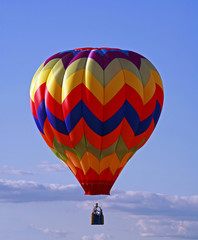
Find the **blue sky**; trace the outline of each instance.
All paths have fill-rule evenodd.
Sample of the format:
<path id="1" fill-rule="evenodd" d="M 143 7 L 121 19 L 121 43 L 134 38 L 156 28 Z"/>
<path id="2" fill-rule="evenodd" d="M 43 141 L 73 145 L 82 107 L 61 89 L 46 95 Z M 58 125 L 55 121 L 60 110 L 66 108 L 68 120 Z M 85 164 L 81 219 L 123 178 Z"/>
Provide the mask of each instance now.
<path id="1" fill-rule="evenodd" d="M 0 17 L 0 46 L 1 54 L 0 63 L 1 69 L 0 104 L 1 113 L 0 164 L 0 238 L 9 240 L 42 239 L 104 240 L 121 238 L 138 240 L 165 239 L 169 240 L 180 239 L 198 239 L 198 183 L 197 138 L 198 128 L 197 93 L 198 83 L 197 79 L 198 31 L 198 4 L 197 0 L 181 1 L 134 0 L 84 1 L 77 0 L 69 1 L 58 0 L 54 1 L 22 1 L 1 0 Z M 45 144 L 38 131 L 32 117 L 29 105 L 29 90 L 32 77 L 41 63 L 50 56 L 61 51 L 82 47 L 115 47 L 137 52 L 145 56 L 156 66 L 163 80 L 165 94 L 164 107 L 157 127 L 147 144 L 133 157 L 121 174 L 113 188 L 111 197 L 102 197 L 99 202 L 103 205 L 105 213 L 105 226 L 98 228 L 89 225 L 90 215 L 93 204 L 97 201 L 97 197 L 85 197 L 72 173 L 54 156 Z"/>

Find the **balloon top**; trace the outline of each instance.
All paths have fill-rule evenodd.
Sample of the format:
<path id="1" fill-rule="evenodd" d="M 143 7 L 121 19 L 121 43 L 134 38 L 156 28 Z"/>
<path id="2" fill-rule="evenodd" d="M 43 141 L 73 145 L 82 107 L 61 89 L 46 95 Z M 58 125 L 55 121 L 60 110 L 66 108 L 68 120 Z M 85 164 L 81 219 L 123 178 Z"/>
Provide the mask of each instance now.
<path id="1" fill-rule="evenodd" d="M 106 48 L 108 47 L 96 48 L 86 47 L 84 48 L 80 48 L 74 49 L 74 51 L 78 51 L 91 50 L 95 50 L 93 49 L 100 50 L 106 49 L 109 50 L 121 50 L 117 48 Z"/>

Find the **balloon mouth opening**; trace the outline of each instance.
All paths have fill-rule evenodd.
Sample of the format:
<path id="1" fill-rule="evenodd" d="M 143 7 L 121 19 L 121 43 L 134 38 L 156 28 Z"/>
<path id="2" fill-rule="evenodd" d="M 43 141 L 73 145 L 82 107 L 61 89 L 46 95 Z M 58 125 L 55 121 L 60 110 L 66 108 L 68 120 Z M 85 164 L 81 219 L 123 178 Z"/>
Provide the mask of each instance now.
<path id="1" fill-rule="evenodd" d="M 93 50 L 121 50 L 118 48 L 106 48 L 108 47 L 96 48 L 86 47 L 84 48 L 78 48 L 73 50 L 76 51 L 80 51 Z"/>
<path id="2" fill-rule="evenodd" d="M 82 186 L 85 192 L 85 195 L 110 195 L 110 191 L 113 185 L 113 183 L 109 183 L 93 182 L 81 182 L 81 186 Z"/>

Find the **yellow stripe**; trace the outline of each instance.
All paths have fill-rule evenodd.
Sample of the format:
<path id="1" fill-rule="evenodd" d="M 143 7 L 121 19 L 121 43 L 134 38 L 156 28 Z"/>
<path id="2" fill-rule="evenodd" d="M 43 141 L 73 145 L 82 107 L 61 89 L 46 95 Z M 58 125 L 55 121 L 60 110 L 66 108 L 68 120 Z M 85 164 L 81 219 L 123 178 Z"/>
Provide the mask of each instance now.
<path id="1" fill-rule="evenodd" d="M 109 83 L 105 88 L 103 88 L 100 82 L 96 79 L 92 73 L 87 70 L 82 69 L 74 73 L 67 78 L 67 72 L 66 74 L 63 82 L 62 95 L 62 103 L 69 94 L 70 92 L 80 84 L 83 82 L 83 83 L 92 93 L 98 100 L 100 103 L 104 105 L 108 103 L 120 90 L 123 86 L 124 86 L 125 82 L 137 92 L 143 100 L 143 86 L 141 82 L 137 76 L 129 71 L 125 70 L 121 70 Z M 103 101 L 104 98 L 104 103 Z"/>
<path id="2" fill-rule="evenodd" d="M 104 171 L 105 169 L 109 168 L 112 160 L 116 154 L 114 153 L 110 155 L 103 158 L 100 162 L 100 173 Z"/>
<path id="3" fill-rule="evenodd" d="M 65 153 L 66 156 L 70 159 L 74 166 L 80 168 L 78 169 L 82 169 L 78 158 L 75 154 L 71 152 L 66 150 Z"/>
<path id="4" fill-rule="evenodd" d="M 151 73 L 149 80 L 144 88 L 144 96 L 143 101 L 144 105 L 152 98 L 155 93 L 156 87 L 154 79 L 152 74 Z"/>
<path id="5" fill-rule="evenodd" d="M 110 169 L 110 171 L 112 172 L 113 176 L 118 168 L 119 168 L 120 162 L 118 157 L 117 154 L 115 154 L 111 162 Z"/>
<path id="6" fill-rule="evenodd" d="M 161 78 L 158 72 L 154 71 L 155 70 L 150 69 L 152 75 L 153 75 L 155 83 L 159 85 L 163 91 L 163 86 Z"/>
<path id="7" fill-rule="evenodd" d="M 47 81 L 48 76 L 53 67 L 59 59 L 53 59 L 44 66 L 44 63 L 39 67 L 34 76 L 32 80 L 31 86 L 30 89 L 30 96 L 32 100 L 33 101 L 34 101 L 34 97 L 35 93 L 40 86 Z"/>
<path id="8" fill-rule="evenodd" d="M 76 167 L 77 167 L 83 171 L 85 175 L 90 168 L 91 168 L 98 174 L 102 173 L 105 169 L 109 168 L 113 176 L 118 168 L 123 168 L 126 164 L 130 157 L 133 157 L 130 155 L 135 153 L 129 152 L 122 158 L 121 163 L 116 153 L 114 153 L 110 155 L 105 157 L 100 161 L 92 154 L 90 152 L 86 152 L 83 156 L 80 162 L 79 161 L 78 157 L 75 154 L 68 151 L 66 151 L 66 155 L 69 161 L 69 162 L 66 163 L 69 167 L 73 169 L 74 172 L 76 172 Z"/>
<path id="9" fill-rule="evenodd" d="M 30 92 L 31 98 L 33 101 L 34 97 L 34 96 L 37 90 L 42 84 L 46 82 L 49 74 L 51 70 L 52 69 L 49 69 L 45 70 L 44 71 L 42 70 L 38 76 L 34 81 L 35 82 L 34 85 L 33 84 Z"/>
<path id="10" fill-rule="evenodd" d="M 61 99 L 62 89 L 58 83 L 57 82 L 52 71 L 51 71 L 48 77 L 47 81 L 47 85 L 46 85 L 49 92 L 54 99 L 60 104 L 61 104 Z"/>
<path id="11" fill-rule="evenodd" d="M 129 71 L 125 70 L 124 71 L 123 69 L 124 73 L 126 84 L 133 88 L 140 96 L 143 101 L 143 87 L 142 83 L 138 77 L 136 75 Z"/>
<path id="12" fill-rule="evenodd" d="M 71 160 L 71 159 L 68 158 L 66 165 L 70 168 L 74 175 L 76 175 L 77 171 Z"/>
<path id="13" fill-rule="evenodd" d="M 82 167 L 84 174 L 86 174 L 90 167 L 89 162 L 88 153 L 90 152 L 86 152 L 83 156 L 80 161 L 80 163 Z"/>
<path id="14" fill-rule="evenodd" d="M 85 175 L 90 168 L 91 168 L 96 172 L 99 174 L 99 166 L 100 162 L 99 161 L 94 155 L 89 152 L 86 152 L 83 156 L 80 162 L 81 162 L 82 167 Z"/>
<path id="15" fill-rule="evenodd" d="M 104 104 L 107 104 L 120 90 L 124 85 L 125 84 L 125 80 L 124 75 L 122 69 L 109 83 L 105 88 L 104 99 Z"/>
<path id="16" fill-rule="evenodd" d="M 72 90 L 80 84 L 81 84 L 84 78 L 84 76 L 85 70 L 83 69 L 80 70 L 74 73 L 68 77 L 67 74 L 67 70 L 65 75 L 64 78 L 62 88 L 62 103 L 64 100 L 69 94 Z"/>
<path id="17" fill-rule="evenodd" d="M 34 96 L 36 89 L 35 91 L 35 86 L 38 79 L 38 77 L 42 69 L 44 64 L 42 64 L 38 69 L 34 75 L 31 83 L 30 90 L 30 96 L 32 101 L 34 102 Z"/>
<path id="18" fill-rule="evenodd" d="M 93 94 L 103 105 L 104 93 L 104 89 L 99 81 L 94 77 L 92 73 L 87 70 L 86 69 L 85 76 L 85 80 L 84 84 Z"/>

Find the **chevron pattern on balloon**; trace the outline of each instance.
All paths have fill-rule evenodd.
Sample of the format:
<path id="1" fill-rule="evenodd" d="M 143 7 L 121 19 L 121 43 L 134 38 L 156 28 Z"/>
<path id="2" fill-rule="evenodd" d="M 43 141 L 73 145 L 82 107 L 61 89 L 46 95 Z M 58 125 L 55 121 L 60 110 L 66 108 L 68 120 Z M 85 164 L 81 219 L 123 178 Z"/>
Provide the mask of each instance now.
<path id="1" fill-rule="evenodd" d="M 83 49 L 76 49 L 55 54 L 43 63 L 37 71 L 33 78 L 30 90 L 30 103 L 33 116 L 37 126 L 43 138 L 54 153 L 64 162 L 65 162 L 79 181 L 84 189 L 86 194 L 108 194 L 116 179 L 129 159 L 133 156 L 136 151 L 146 143 L 153 131 L 159 119 L 163 104 L 163 87 L 161 79 L 155 67 L 144 57 L 134 52 L 116 49 L 98 48 L 94 49 L 88 48 Z"/>

